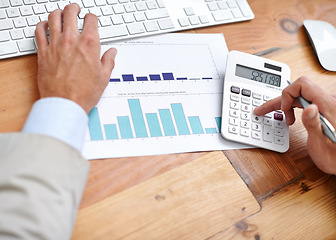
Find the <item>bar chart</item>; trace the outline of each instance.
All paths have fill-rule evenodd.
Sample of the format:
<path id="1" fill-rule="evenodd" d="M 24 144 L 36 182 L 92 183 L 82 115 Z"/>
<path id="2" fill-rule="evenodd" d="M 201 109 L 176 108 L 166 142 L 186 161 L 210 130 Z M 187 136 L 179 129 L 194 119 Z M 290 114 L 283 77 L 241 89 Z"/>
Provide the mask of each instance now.
<path id="1" fill-rule="evenodd" d="M 84 144 L 83 155 L 89 159 L 167 154 L 187 152 L 232 149 L 241 148 L 242 145 L 227 141 L 221 136 L 221 109 L 223 82 L 228 51 L 223 35 L 217 34 L 196 35 L 182 34 L 170 34 L 138 40 L 115 43 L 111 45 L 102 45 L 102 53 L 111 47 L 117 48 L 118 52 L 115 62 L 115 66 L 110 77 L 110 81 L 96 107 L 90 112 L 88 126 Z"/>
<path id="2" fill-rule="evenodd" d="M 128 107 L 130 112 L 130 116 L 116 116 L 117 121 L 114 123 L 103 124 L 102 125 L 97 107 L 93 108 L 89 115 L 89 126 L 90 138 L 92 141 L 140 138 L 174 136 L 196 134 L 213 134 L 220 133 L 220 129 L 221 117 L 214 117 L 214 126 L 204 128 L 202 124 L 199 116 L 186 116 L 183 107 L 182 103 L 171 103 L 169 108 L 157 109 L 157 112 L 148 113 L 144 113 L 142 109 L 140 99 L 127 99 Z"/>

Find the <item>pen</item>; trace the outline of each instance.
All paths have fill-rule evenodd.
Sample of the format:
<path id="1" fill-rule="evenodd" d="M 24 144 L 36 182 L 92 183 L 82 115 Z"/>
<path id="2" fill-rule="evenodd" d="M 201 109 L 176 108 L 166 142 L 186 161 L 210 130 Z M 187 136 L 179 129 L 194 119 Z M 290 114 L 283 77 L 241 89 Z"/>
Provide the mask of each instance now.
<path id="1" fill-rule="evenodd" d="M 336 143 L 336 133 L 335 129 L 329 121 L 320 113 L 319 112 L 319 116 L 323 132 L 327 137 L 335 143 Z M 312 102 L 307 101 L 304 97 L 300 96 L 297 98 L 300 103 L 303 107 L 304 108 L 308 107 L 311 103 Z M 289 81 L 286 82 L 290 85 L 292 83 Z"/>

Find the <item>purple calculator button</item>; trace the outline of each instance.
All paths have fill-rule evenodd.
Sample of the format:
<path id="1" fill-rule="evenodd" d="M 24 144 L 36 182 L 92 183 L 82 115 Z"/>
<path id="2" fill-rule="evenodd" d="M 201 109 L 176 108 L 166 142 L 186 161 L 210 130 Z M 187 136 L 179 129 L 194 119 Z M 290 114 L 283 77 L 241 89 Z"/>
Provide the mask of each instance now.
<path id="1" fill-rule="evenodd" d="M 283 114 L 279 113 L 274 113 L 274 119 L 277 120 L 282 121 L 283 119 Z"/>

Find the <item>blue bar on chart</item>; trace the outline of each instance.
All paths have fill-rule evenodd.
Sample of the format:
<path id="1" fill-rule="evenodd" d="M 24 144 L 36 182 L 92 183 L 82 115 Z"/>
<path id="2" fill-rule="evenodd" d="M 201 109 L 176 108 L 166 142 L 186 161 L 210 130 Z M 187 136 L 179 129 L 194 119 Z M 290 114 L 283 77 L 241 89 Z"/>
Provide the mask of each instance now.
<path id="1" fill-rule="evenodd" d="M 112 78 L 111 77 L 110 82 L 120 82 L 121 81 L 120 78 Z"/>
<path id="2" fill-rule="evenodd" d="M 216 123 L 217 123 L 218 131 L 221 132 L 221 124 L 222 118 L 220 117 L 215 117 Z"/>
<path id="3" fill-rule="evenodd" d="M 129 118 L 128 116 L 120 116 L 122 117 L 117 117 L 118 124 L 119 126 L 120 134 L 122 139 L 128 139 L 133 138 L 133 135 Z"/>
<path id="4" fill-rule="evenodd" d="M 173 73 L 162 73 L 163 79 L 166 80 L 174 80 L 174 76 Z"/>
<path id="5" fill-rule="evenodd" d="M 157 114 L 155 113 L 147 113 L 146 116 L 147 121 L 151 137 L 159 137 L 163 136 L 162 133 L 158 118 Z"/>
<path id="6" fill-rule="evenodd" d="M 136 77 L 137 81 L 148 81 L 148 77 L 144 76 L 145 77 Z"/>
<path id="7" fill-rule="evenodd" d="M 217 133 L 217 129 L 215 128 L 205 128 L 206 133 L 209 134 Z"/>
<path id="8" fill-rule="evenodd" d="M 206 80 L 212 80 L 214 78 L 210 77 L 204 77 L 201 79 Z"/>
<path id="9" fill-rule="evenodd" d="M 188 78 L 184 77 L 178 77 L 177 80 L 188 80 Z"/>
<path id="10" fill-rule="evenodd" d="M 149 76 L 151 81 L 160 81 L 161 80 L 161 76 L 158 74 L 150 74 Z"/>
<path id="11" fill-rule="evenodd" d="M 139 99 L 128 99 L 128 103 L 131 114 L 133 124 L 135 132 L 136 137 L 139 138 L 147 138 L 148 136 L 146 127 L 142 111 Z"/>
<path id="12" fill-rule="evenodd" d="M 172 118 L 171 114 L 169 109 L 159 109 L 159 113 L 161 121 L 165 135 L 166 136 L 176 136 L 176 133 Z"/>
<path id="13" fill-rule="evenodd" d="M 103 136 L 101 127 L 100 122 L 98 111 L 98 110 L 96 107 L 92 109 L 89 114 L 89 121 L 88 123 L 90 136 L 92 141 L 97 140 L 103 140 Z"/>
<path id="14" fill-rule="evenodd" d="M 188 117 L 190 125 L 192 129 L 193 134 L 204 134 L 204 133 L 200 120 L 201 119 L 197 116 L 191 116 L 193 117 Z"/>
<path id="15" fill-rule="evenodd" d="M 123 76 L 122 74 L 123 81 L 127 82 L 132 81 L 134 81 L 134 77 L 133 74 L 124 74 Z"/>
<path id="16" fill-rule="evenodd" d="M 176 125 L 178 129 L 179 135 L 189 135 L 190 133 L 190 132 L 186 119 L 183 109 L 182 105 L 181 103 L 177 103 L 175 104 L 171 104 L 171 106 L 173 113 Z"/>
<path id="17" fill-rule="evenodd" d="M 119 139 L 117 128 L 116 124 L 108 124 L 104 125 L 105 132 L 106 138 L 106 139 L 111 140 Z"/>

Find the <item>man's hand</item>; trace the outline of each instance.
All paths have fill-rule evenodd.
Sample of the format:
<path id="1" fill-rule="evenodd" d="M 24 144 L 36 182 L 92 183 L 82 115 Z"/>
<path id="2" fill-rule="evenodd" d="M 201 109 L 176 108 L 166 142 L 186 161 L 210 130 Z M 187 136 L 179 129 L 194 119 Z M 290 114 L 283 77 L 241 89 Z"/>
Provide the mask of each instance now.
<path id="1" fill-rule="evenodd" d="M 281 109 L 286 114 L 286 121 L 288 125 L 292 125 L 295 121 L 294 111 L 293 108 L 298 107 L 302 107 L 296 98 L 301 96 L 313 103 L 303 111 L 302 117 L 302 121 L 308 133 L 307 148 L 312 159 L 319 168 L 323 171 L 330 174 L 336 174 L 336 144 L 331 141 L 328 137 L 323 134 L 319 117 L 319 112 L 330 121 L 333 126 L 336 127 L 336 97 L 326 93 L 319 87 L 313 83 L 306 77 L 303 76 L 283 90 L 282 96 L 269 101 L 255 109 L 255 113 L 262 116 L 269 112 Z"/>
<path id="2" fill-rule="evenodd" d="M 40 22 L 37 26 L 35 33 L 38 49 L 38 83 L 41 98 L 52 97 L 60 97 L 69 99 L 77 103 L 88 113 L 98 102 L 109 81 L 110 75 L 114 67 L 114 61 L 116 54 L 116 49 L 109 49 L 100 60 L 100 44 L 98 30 L 98 20 L 96 16 L 92 14 L 86 14 L 82 33 L 79 33 L 77 25 L 77 16 L 81 10 L 77 4 L 71 4 L 66 6 L 64 10 L 55 10 L 49 16 L 47 21 Z M 47 36 L 47 30 L 49 26 L 49 42 Z"/>

